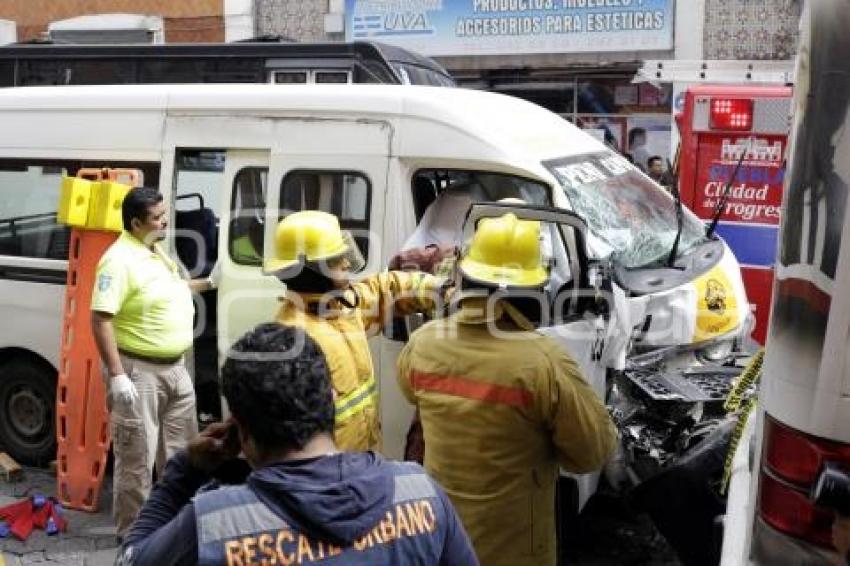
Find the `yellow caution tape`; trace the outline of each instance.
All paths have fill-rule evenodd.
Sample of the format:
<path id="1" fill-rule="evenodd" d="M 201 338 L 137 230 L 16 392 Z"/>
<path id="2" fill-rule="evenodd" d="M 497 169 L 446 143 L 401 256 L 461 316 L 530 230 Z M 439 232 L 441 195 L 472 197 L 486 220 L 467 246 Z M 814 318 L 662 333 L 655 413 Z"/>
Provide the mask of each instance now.
<path id="1" fill-rule="evenodd" d="M 760 380 L 764 356 L 764 349 L 762 348 L 755 354 L 741 374 L 736 378 L 724 404 L 724 409 L 730 413 L 738 411 L 738 416 L 725 459 L 723 476 L 720 488 L 721 495 L 726 493 L 731 475 L 734 456 L 751 414 L 758 404 L 755 396 L 749 399 L 742 405 L 744 394 Z"/>
<path id="2" fill-rule="evenodd" d="M 757 405 L 757 399 L 754 397 L 748 400 L 738 417 L 737 421 L 724 462 L 724 470 L 720 488 L 721 495 L 725 495 L 731 476 L 733 461 L 739 443 L 751 414 Z"/>
<path id="3" fill-rule="evenodd" d="M 761 373 L 764 355 L 764 350 L 762 347 L 752 358 L 744 370 L 735 380 L 724 404 L 724 409 L 728 412 L 735 412 L 740 408 L 743 396 L 752 385 L 756 383 Z"/>

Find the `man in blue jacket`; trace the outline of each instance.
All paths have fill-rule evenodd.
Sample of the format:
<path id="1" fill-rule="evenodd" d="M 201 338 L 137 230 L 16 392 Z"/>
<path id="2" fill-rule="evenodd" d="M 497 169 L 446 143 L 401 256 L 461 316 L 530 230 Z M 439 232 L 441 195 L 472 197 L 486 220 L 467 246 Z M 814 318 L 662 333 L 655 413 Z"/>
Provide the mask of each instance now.
<path id="1" fill-rule="evenodd" d="M 417 464 L 388 461 L 373 452 L 339 453 L 333 441 L 334 413 L 332 389 L 324 356 L 316 343 L 299 328 L 264 323 L 238 341 L 230 352 L 222 370 L 224 395 L 232 413 L 232 421 L 211 426 L 168 462 L 165 472 L 126 538 L 118 562 L 125 565 L 215 564 L 241 566 L 252 564 L 394 565 L 408 564 L 469 566 L 478 564 L 465 531 L 444 491 Z M 253 470 L 243 484 L 214 487 L 212 473 L 232 465 L 240 450 Z"/>

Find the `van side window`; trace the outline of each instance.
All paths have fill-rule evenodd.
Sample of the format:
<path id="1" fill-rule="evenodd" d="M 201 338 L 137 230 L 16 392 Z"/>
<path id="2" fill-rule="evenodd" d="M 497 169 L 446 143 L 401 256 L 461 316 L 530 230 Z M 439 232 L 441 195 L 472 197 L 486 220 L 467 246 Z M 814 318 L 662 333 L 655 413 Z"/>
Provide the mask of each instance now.
<path id="1" fill-rule="evenodd" d="M 423 169 L 416 172 L 413 177 L 411 186 L 417 223 L 421 221 L 428 207 L 443 194 L 465 195 L 470 202 L 495 202 L 506 198 L 519 199 L 528 204 L 552 206 L 551 189 L 543 183 L 511 175 L 481 171 Z"/>
<path id="2" fill-rule="evenodd" d="M 262 265 L 262 257 L 264 245 L 264 220 L 268 169 L 261 167 L 245 167 L 238 172 L 234 178 L 231 205 L 231 221 L 229 233 L 229 251 L 231 259 L 237 264 L 257 266 Z"/>
<path id="3" fill-rule="evenodd" d="M 96 168 L 107 167 L 140 169 L 149 185 L 155 185 L 158 179 L 159 163 L 116 163 L 69 160 L 48 160 L 2 159 L 0 163 L 0 255 L 59 260 L 67 260 L 70 230 L 67 226 L 58 224 L 56 220 L 62 177 L 66 175 L 75 175 L 80 168 Z"/>
<path id="4" fill-rule="evenodd" d="M 218 256 L 218 237 L 221 195 L 225 153 L 221 150 L 199 150 L 182 148 L 177 150 L 175 162 L 175 178 L 173 190 L 174 207 L 174 244 L 177 255 L 192 277 L 201 277 L 210 274 Z"/>
<path id="5" fill-rule="evenodd" d="M 67 169 L 60 167 L 22 164 L 15 171 L 4 167 L 0 172 L 0 232 L 0 254 L 5 255 L 53 259 L 68 260 L 69 227 L 56 224 L 56 213 L 58 206 L 62 175 L 67 175 Z"/>
<path id="6" fill-rule="evenodd" d="M 336 215 L 342 229 L 350 231 L 364 258 L 368 262 L 371 195 L 371 184 L 367 177 L 358 172 L 335 171 L 296 170 L 287 174 L 281 183 L 280 204 L 280 219 L 291 213 L 303 210 L 321 210 Z"/>
<path id="7" fill-rule="evenodd" d="M 516 199 L 527 204 L 548 206 L 552 204 L 551 190 L 546 184 L 516 176 L 483 171 L 424 169 L 416 172 L 410 181 L 417 227 L 413 234 L 404 243 L 402 249 L 423 248 L 430 245 L 461 247 L 462 243 L 462 229 L 467 212 L 472 204 L 478 202 L 494 202 L 506 199 Z"/>

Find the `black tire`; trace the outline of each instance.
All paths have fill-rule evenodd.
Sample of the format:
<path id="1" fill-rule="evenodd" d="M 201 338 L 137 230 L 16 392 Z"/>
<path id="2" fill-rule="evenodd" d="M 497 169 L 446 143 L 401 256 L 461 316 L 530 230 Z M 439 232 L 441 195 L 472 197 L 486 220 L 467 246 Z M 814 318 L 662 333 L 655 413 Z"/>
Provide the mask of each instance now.
<path id="1" fill-rule="evenodd" d="M 55 414 L 56 392 L 56 374 L 52 369 L 25 359 L 13 359 L 0 366 L 0 450 L 5 451 L 20 463 L 41 466 L 55 459 L 56 451 Z"/>

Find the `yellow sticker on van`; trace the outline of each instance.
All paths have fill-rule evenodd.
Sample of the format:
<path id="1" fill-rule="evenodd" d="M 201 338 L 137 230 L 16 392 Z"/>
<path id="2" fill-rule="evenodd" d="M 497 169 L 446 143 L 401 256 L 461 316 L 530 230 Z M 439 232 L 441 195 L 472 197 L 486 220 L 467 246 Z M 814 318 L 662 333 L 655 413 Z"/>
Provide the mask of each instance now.
<path id="1" fill-rule="evenodd" d="M 721 267 L 717 266 L 707 273 L 694 281 L 697 294 L 697 307 L 696 326 L 694 334 L 694 342 L 705 341 L 734 330 L 739 325 L 737 298 L 733 286 Z"/>

